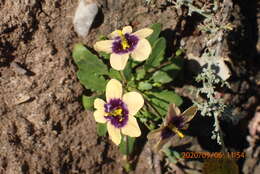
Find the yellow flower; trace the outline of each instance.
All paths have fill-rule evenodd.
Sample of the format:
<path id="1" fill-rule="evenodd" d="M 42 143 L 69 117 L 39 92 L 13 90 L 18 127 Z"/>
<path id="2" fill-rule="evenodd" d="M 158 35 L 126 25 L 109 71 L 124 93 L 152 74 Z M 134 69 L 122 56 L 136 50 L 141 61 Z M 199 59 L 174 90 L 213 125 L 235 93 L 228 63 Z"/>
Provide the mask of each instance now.
<path id="1" fill-rule="evenodd" d="M 113 142 L 117 145 L 119 145 L 121 141 L 121 133 L 128 136 L 133 137 L 137 137 L 141 135 L 141 132 L 136 119 L 134 116 L 144 105 L 144 100 L 141 94 L 134 92 L 129 92 L 123 95 L 122 84 L 117 80 L 111 79 L 106 86 L 106 103 L 104 100 L 97 98 L 94 102 L 94 106 L 96 110 L 94 113 L 94 117 L 97 123 L 107 123 L 107 127 L 108 133 Z"/>
<path id="2" fill-rule="evenodd" d="M 124 69 L 129 58 L 130 54 L 133 59 L 137 61 L 142 61 L 146 60 L 149 56 L 152 50 L 151 46 L 148 40 L 146 39 L 145 38 L 152 34 L 153 30 L 149 28 L 145 28 L 132 33 L 132 27 L 130 26 L 126 26 L 121 30 L 117 30 L 111 33 L 109 36 L 112 40 L 105 40 L 99 41 L 94 45 L 94 49 L 97 51 L 102 51 L 107 53 L 111 53 L 110 58 L 110 63 L 112 67 L 116 70 L 122 70 Z"/>
<path id="3" fill-rule="evenodd" d="M 161 127 L 150 132 L 147 136 L 148 139 L 152 141 L 153 140 L 156 142 L 154 146 L 155 151 L 159 151 L 170 139 L 176 135 L 177 135 L 181 138 L 184 138 L 184 134 L 180 131 L 187 129 L 189 125 L 188 122 L 190 122 L 196 114 L 197 110 L 197 106 L 192 106 L 190 107 L 182 113 L 181 112 L 179 108 L 174 104 L 170 104 L 168 109 L 168 113 Z"/>

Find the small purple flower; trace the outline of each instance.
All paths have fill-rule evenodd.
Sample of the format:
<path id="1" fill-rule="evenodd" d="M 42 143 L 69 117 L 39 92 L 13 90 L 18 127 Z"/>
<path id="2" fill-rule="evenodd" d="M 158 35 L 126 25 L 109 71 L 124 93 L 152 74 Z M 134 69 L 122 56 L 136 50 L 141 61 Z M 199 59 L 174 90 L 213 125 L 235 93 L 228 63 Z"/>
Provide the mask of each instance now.
<path id="1" fill-rule="evenodd" d="M 128 113 L 129 115 L 128 109 L 125 103 L 120 99 L 110 99 L 110 101 L 109 102 L 105 104 L 105 113 L 108 114 L 104 117 L 111 122 L 111 124 L 118 128 L 121 128 L 125 126 L 128 120 Z"/>
<path id="2" fill-rule="evenodd" d="M 176 131 L 174 131 L 174 128 L 176 128 L 176 130 L 182 129 L 185 125 L 185 120 L 183 116 L 173 116 L 169 119 L 168 126 L 164 127 L 161 132 L 161 135 L 162 139 L 167 139 L 165 138 L 173 137 L 176 133 Z M 180 133 L 179 131 L 179 136 L 183 137 L 182 136 L 181 131 Z"/>
<path id="3" fill-rule="evenodd" d="M 120 54 L 125 54 L 133 51 L 136 47 L 138 43 L 139 39 L 137 36 L 126 33 L 125 36 L 125 38 L 128 44 L 128 47 L 124 49 L 123 47 L 122 40 L 119 36 L 115 38 L 114 43 L 113 41 L 112 51 L 113 53 Z"/>
<path id="4" fill-rule="evenodd" d="M 182 113 L 180 112 L 179 108 L 174 105 L 175 104 L 170 104 L 168 109 L 168 113 L 161 127 L 150 132 L 147 137 L 149 139 L 156 139 L 157 142 L 154 147 L 155 150 L 158 151 L 173 137 L 177 134 L 179 137 L 184 138 L 184 134 L 179 130 L 183 130 L 188 127 L 188 123 L 195 115 L 197 111 L 197 107 L 193 106 L 189 108 Z"/>

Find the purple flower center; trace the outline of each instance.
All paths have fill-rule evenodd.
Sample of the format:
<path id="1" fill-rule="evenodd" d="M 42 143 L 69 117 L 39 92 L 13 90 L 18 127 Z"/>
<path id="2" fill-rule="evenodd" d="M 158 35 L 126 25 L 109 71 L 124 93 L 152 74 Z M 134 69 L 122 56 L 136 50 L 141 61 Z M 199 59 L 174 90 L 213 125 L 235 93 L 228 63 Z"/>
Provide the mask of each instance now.
<path id="1" fill-rule="evenodd" d="M 166 127 L 162 129 L 164 130 L 161 131 L 161 137 L 162 139 L 166 139 L 171 137 L 175 135 L 175 131 L 174 133 L 170 128 Z"/>
<path id="2" fill-rule="evenodd" d="M 131 52 L 135 49 L 139 40 L 139 38 L 137 36 L 126 33 L 126 34 L 123 35 L 124 38 L 127 43 L 128 47 L 126 48 L 124 48 L 123 43 L 124 45 L 122 38 L 123 37 L 118 36 L 114 38 L 114 41 L 112 47 L 112 52 L 118 54 L 123 54 Z"/>
<path id="3" fill-rule="evenodd" d="M 166 123 L 170 126 L 166 126 L 161 132 L 161 138 L 164 139 L 169 138 L 175 135 L 176 134 L 171 128 L 171 126 L 173 126 L 177 128 L 178 129 L 182 129 L 185 125 L 184 117 L 182 116 L 175 116 L 170 119 L 169 123 Z"/>
<path id="4" fill-rule="evenodd" d="M 175 116 L 170 119 L 170 123 L 176 127 L 176 128 L 181 129 L 185 126 L 185 121 L 183 116 Z"/>
<path id="5" fill-rule="evenodd" d="M 118 128 L 124 127 L 126 124 L 128 120 L 128 109 L 126 104 L 120 99 L 110 99 L 110 101 L 104 105 L 105 109 L 105 114 L 106 112 L 105 118 L 111 122 L 111 124 Z"/>

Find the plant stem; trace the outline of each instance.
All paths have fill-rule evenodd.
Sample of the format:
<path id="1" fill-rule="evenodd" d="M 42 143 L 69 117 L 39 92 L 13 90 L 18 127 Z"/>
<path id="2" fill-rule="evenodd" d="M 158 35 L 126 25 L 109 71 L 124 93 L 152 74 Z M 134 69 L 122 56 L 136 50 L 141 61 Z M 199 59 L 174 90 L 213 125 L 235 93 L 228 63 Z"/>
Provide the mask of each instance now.
<path id="1" fill-rule="evenodd" d="M 218 118 L 218 115 L 214 114 L 214 116 L 216 127 L 219 133 L 220 140 L 222 148 L 222 151 L 225 152 L 226 152 L 226 148 L 224 142 L 223 133 L 220 126 Z"/>
<path id="2" fill-rule="evenodd" d="M 207 18 L 209 18 L 212 16 L 208 14 L 207 15 L 205 11 L 200 9 L 193 5 L 189 2 L 185 2 L 185 1 L 180 4 L 183 5 L 187 6 L 190 10 L 192 12 L 196 12 Z M 178 8 L 179 4 L 175 2 L 171 2 Z"/>
<path id="3" fill-rule="evenodd" d="M 128 136 L 126 136 L 126 155 L 127 153 L 126 157 L 128 159 L 126 159 L 128 163 L 129 161 L 129 151 L 128 147 L 129 141 Z"/>
<path id="4" fill-rule="evenodd" d="M 151 104 L 146 100 L 145 99 L 145 104 L 149 109 L 149 107 L 153 109 L 154 113 L 155 111 L 157 115 L 161 116 L 161 115 L 157 109 Z"/>
<path id="5" fill-rule="evenodd" d="M 120 71 L 120 75 L 123 81 L 124 85 L 128 84 L 127 83 L 127 81 L 123 72 L 124 71 Z"/>
<path id="6" fill-rule="evenodd" d="M 164 66 L 171 64 L 172 64 L 172 61 L 167 61 L 163 63 L 158 66 L 158 67 L 150 69 L 148 72 L 148 73 L 152 73 L 160 69 Z"/>

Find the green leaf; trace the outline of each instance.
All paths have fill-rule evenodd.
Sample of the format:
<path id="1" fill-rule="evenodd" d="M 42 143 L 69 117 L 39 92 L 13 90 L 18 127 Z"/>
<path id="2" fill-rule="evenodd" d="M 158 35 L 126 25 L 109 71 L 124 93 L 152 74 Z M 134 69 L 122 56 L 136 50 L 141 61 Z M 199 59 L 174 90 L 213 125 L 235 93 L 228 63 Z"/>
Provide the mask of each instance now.
<path id="1" fill-rule="evenodd" d="M 106 74 L 108 73 L 107 68 L 107 67 L 97 56 L 93 54 L 85 47 L 81 44 L 76 44 L 74 47 L 73 51 L 73 55 L 72 53 L 75 62 L 80 70 L 83 70 L 89 73 L 93 73 L 101 75 Z"/>
<path id="2" fill-rule="evenodd" d="M 77 75 L 80 81 L 85 87 L 85 88 L 89 89 L 93 91 L 104 91 L 105 89 L 106 81 L 104 77 L 101 75 L 105 75 L 109 73 L 106 66 L 97 56 L 93 54 L 85 47 L 81 44 L 77 44 L 74 46 L 73 53 L 73 58 L 79 69 L 77 73 Z"/>
<path id="3" fill-rule="evenodd" d="M 146 70 L 150 68 L 153 68 L 160 65 L 161 61 L 165 58 L 164 57 L 166 46 L 166 40 L 163 38 L 159 38 L 154 44 L 152 48 L 152 52 L 148 59 L 146 60 L 145 64 L 145 68 Z"/>
<path id="4" fill-rule="evenodd" d="M 129 91 L 134 90 L 137 86 L 133 80 L 132 81 L 128 81 L 127 86 Z"/>
<path id="5" fill-rule="evenodd" d="M 156 128 L 157 126 L 155 125 L 158 125 L 154 123 L 157 121 L 162 119 L 161 118 L 160 115 L 156 115 L 151 112 L 152 111 L 148 111 L 145 109 L 141 109 L 140 112 L 139 112 L 135 115 L 138 119 L 141 122 L 150 130 L 152 130 Z"/>
<path id="6" fill-rule="evenodd" d="M 141 112 L 143 117 L 148 118 L 150 119 L 148 120 L 154 120 L 156 117 L 159 118 L 161 117 L 157 116 L 150 112 L 146 110 Z"/>
<path id="7" fill-rule="evenodd" d="M 185 52 L 181 49 L 178 49 L 175 54 L 177 57 L 184 53 Z"/>
<path id="8" fill-rule="evenodd" d="M 93 110 L 94 106 L 93 108 L 94 104 L 94 101 L 96 97 L 92 96 L 85 96 L 83 95 L 82 99 L 83 105 L 86 110 Z"/>
<path id="9" fill-rule="evenodd" d="M 105 136 L 107 132 L 107 125 L 106 124 L 98 123 L 97 124 L 97 132 L 98 136 Z"/>
<path id="10" fill-rule="evenodd" d="M 143 81 L 138 84 L 138 89 L 142 91 L 149 90 L 153 88 L 153 87 L 150 83 L 146 82 L 143 82 Z"/>
<path id="11" fill-rule="evenodd" d="M 136 78 L 136 80 L 140 80 L 144 78 L 146 73 L 144 69 L 145 68 L 140 68 L 136 70 L 136 75 L 137 73 Z"/>
<path id="12" fill-rule="evenodd" d="M 168 148 L 164 148 L 163 151 L 169 160 L 169 161 L 173 163 L 177 163 L 178 159 L 177 157 L 176 159 L 176 157 L 172 151 Z"/>
<path id="13" fill-rule="evenodd" d="M 110 58 L 110 54 L 103 52 L 99 52 L 99 55 L 105 59 L 109 59 Z"/>
<path id="14" fill-rule="evenodd" d="M 127 163 L 123 165 L 123 167 L 126 173 L 128 173 L 134 170 L 132 164 L 129 162 L 125 162 Z"/>
<path id="15" fill-rule="evenodd" d="M 182 158 L 179 152 L 174 150 L 172 150 L 173 155 L 178 159 L 181 159 Z"/>
<path id="16" fill-rule="evenodd" d="M 176 158 L 174 159 L 178 160 L 182 158 L 180 153 L 179 152 L 174 150 L 174 147 L 173 149 L 170 145 L 170 147 L 167 147 L 163 149 L 163 150 L 168 157 L 170 156 Z"/>
<path id="17" fill-rule="evenodd" d="M 120 75 L 119 71 L 114 70 L 112 67 L 109 72 L 109 74 L 108 74 L 111 79 L 113 78 L 118 80 L 121 81 L 122 80 Z"/>
<path id="18" fill-rule="evenodd" d="M 123 71 L 125 77 L 127 81 L 130 81 L 132 79 L 133 73 L 132 75 L 132 70 L 131 66 L 132 62 L 131 60 L 128 60 L 128 62 L 126 66 Z"/>
<path id="19" fill-rule="evenodd" d="M 132 62 L 131 65 L 131 67 L 132 69 L 138 66 L 138 65 L 142 64 L 142 62 L 136 61 L 131 58 L 133 57 L 130 58 Z"/>
<path id="20" fill-rule="evenodd" d="M 128 155 L 132 153 L 133 151 L 135 140 L 135 138 L 133 137 L 122 136 L 122 139 L 120 145 L 119 144 L 120 152 L 123 153 L 124 155 Z M 128 142 L 127 140 L 128 138 Z"/>
<path id="21" fill-rule="evenodd" d="M 172 63 L 165 66 L 161 68 L 163 71 L 168 71 L 175 70 L 180 71 L 182 69 L 183 63 L 183 59 L 181 58 L 173 58 L 171 61 Z"/>
<path id="22" fill-rule="evenodd" d="M 89 89 L 93 91 L 93 92 L 96 91 L 105 91 L 105 87 L 107 82 L 106 81 L 103 76 L 100 76 L 96 74 L 88 74 L 90 73 L 82 70 L 79 70 L 77 73 L 77 75 L 81 83 L 82 84 L 83 84 L 86 89 Z"/>
<path id="23" fill-rule="evenodd" d="M 151 78 L 154 82 L 161 83 L 163 84 L 171 82 L 173 80 L 166 72 L 160 71 L 156 71 Z"/>
<path id="24" fill-rule="evenodd" d="M 153 28 L 153 33 L 148 37 L 147 38 L 151 45 L 153 45 L 153 44 L 158 38 L 161 31 L 161 26 L 162 28 L 161 24 L 157 23 L 156 24 L 152 24 L 150 27 L 152 30 Z"/>
<path id="25" fill-rule="evenodd" d="M 173 58 L 171 61 L 172 63 L 165 66 L 161 68 L 162 71 L 167 72 L 168 76 L 169 74 L 172 79 L 176 78 L 182 68 L 183 64 L 183 58 Z"/>
<path id="26" fill-rule="evenodd" d="M 149 92 L 149 94 L 150 94 L 168 103 L 168 104 L 173 103 L 177 105 L 178 106 L 180 106 L 181 105 L 183 101 L 181 97 L 174 92 L 172 91 L 165 90 L 161 92 Z"/>
<path id="27" fill-rule="evenodd" d="M 165 101 L 161 99 L 154 96 L 149 97 L 151 98 L 151 103 L 159 113 L 161 115 L 156 116 L 159 117 L 165 117 L 166 115 L 169 103 L 168 103 Z"/>

